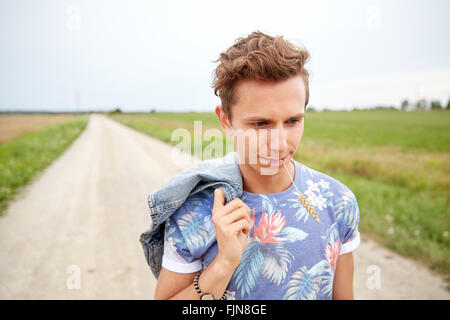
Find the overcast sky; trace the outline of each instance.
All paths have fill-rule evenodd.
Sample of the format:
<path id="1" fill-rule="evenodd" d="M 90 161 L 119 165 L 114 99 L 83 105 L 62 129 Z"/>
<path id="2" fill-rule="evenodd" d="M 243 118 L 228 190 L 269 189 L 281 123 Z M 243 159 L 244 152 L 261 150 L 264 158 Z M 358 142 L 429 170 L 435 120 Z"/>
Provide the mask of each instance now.
<path id="1" fill-rule="evenodd" d="M 0 0 L 0 110 L 110 110 L 116 106 L 129 111 L 148 111 L 153 108 L 159 111 L 211 111 L 220 101 L 211 88 L 212 72 L 217 64 L 212 62 L 238 38 L 258 30 L 274 35 L 281 35 L 295 43 L 304 45 L 312 56 L 306 67 L 310 72 L 310 105 L 317 108 L 346 109 L 392 104 L 398 107 L 404 97 L 414 101 L 420 98 L 437 99 L 446 104 L 450 96 L 450 44 L 449 40 L 450 20 L 450 0 L 428 1 L 423 0 L 387 1 L 261 1 L 228 0 L 216 1 L 181 1 L 43 0 Z"/>

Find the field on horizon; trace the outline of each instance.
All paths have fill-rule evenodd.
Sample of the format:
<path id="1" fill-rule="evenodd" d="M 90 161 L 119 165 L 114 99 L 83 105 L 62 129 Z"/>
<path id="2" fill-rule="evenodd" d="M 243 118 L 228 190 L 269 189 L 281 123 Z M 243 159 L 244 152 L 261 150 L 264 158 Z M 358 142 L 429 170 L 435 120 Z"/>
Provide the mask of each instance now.
<path id="1" fill-rule="evenodd" d="M 77 115 L 73 114 L 0 114 L 0 144 L 13 140 L 18 138 L 27 132 L 39 130 L 44 128 L 50 125 L 62 122 L 73 119 Z"/>
<path id="2" fill-rule="evenodd" d="M 450 111 L 416 111 L 408 112 L 385 110 L 369 110 L 371 111 L 306 112 L 304 135 L 295 156 L 296 160 L 310 167 L 323 172 L 337 179 L 349 187 L 356 195 L 360 210 L 360 231 L 377 242 L 405 256 L 412 258 L 445 275 L 450 284 L 450 129 Z M 179 141 L 171 141 L 171 133 L 178 128 L 184 128 L 193 133 L 193 121 L 201 120 L 203 131 L 207 128 L 220 128 L 216 115 L 212 113 L 145 113 L 108 115 L 113 119 L 176 146 Z M 203 149 L 212 142 L 201 140 Z"/>

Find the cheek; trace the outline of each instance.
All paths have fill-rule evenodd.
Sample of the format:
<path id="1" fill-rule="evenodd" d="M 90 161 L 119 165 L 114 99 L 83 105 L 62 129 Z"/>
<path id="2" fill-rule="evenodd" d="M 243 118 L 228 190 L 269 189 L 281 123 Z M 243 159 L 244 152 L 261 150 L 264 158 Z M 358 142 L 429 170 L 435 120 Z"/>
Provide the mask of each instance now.
<path id="1" fill-rule="evenodd" d="M 304 129 L 304 122 L 302 122 L 299 129 L 294 131 L 293 136 L 294 136 L 296 141 L 297 141 L 297 143 L 301 141 L 303 135 Z"/>
<path id="2" fill-rule="evenodd" d="M 246 133 L 248 134 L 244 134 L 236 135 L 234 137 L 234 145 L 237 152 L 243 157 L 245 156 L 246 159 L 248 159 L 248 155 L 253 154 L 257 154 L 258 152 L 258 138 L 254 135 L 250 134 Z"/>
<path id="3" fill-rule="evenodd" d="M 292 132 L 291 136 L 290 134 L 290 139 L 289 144 L 295 148 L 296 149 L 297 149 L 302 139 L 302 138 L 304 130 L 303 122 L 300 128 L 299 128 Z"/>

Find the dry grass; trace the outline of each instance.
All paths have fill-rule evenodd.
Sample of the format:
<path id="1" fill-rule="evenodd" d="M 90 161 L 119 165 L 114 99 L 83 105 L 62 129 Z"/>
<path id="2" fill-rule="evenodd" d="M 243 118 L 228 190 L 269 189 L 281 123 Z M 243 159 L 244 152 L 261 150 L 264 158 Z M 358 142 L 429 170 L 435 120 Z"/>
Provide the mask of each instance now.
<path id="1" fill-rule="evenodd" d="M 26 132 L 42 129 L 50 125 L 57 123 L 63 122 L 74 118 L 76 115 L 68 114 L 19 114 L 6 114 L 0 116 L 0 144 L 16 139 L 23 135 Z"/>
<path id="2" fill-rule="evenodd" d="M 297 151 L 297 155 L 300 159 L 315 163 L 319 163 L 323 166 L 335 171 L 383 181 L 392 184 L 417 190 L 425 188 L 433 190 L 438 190 L 450 196 L 450 153 L 446 152 L 427 152 L 418 150 L 405 152 L 399 147 L 393 146 L 342 148 L 337 148 L 324 144 L 318 143 L 308 139 L 304 139 L 301 143 Z"/>

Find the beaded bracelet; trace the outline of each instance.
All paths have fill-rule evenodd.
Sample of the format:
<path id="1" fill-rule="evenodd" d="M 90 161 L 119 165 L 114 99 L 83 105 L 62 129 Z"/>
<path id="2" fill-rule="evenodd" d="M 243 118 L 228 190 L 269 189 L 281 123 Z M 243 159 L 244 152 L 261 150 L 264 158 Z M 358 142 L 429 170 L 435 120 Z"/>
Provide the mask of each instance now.
<path id="1" fill-rule="evenodd" d="M 199 277 L 202 272 L 202 270 L 195 275 L 194 282 L 194 287 L 196 291 L 200 296 L 200 298 L 203 298 L 201 297 L 207 293 L 202 293 L 198 285 L 198 281 Z M 223 295 L 220 299 L 216 299 L 214 298 L 214 300 L 225 300 L 227 295 L 229 292 L 226 290 L 225 290 Z M 215 295 L 210 294 L 213 298 L 214 296 Z"/>

